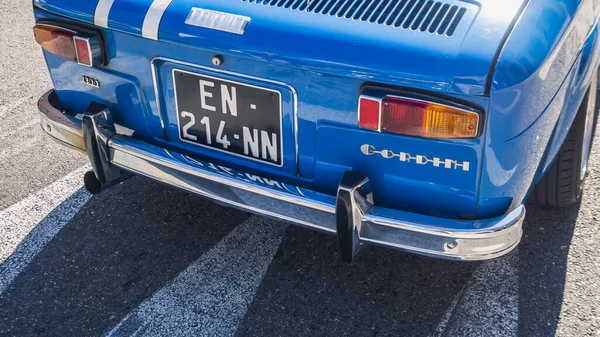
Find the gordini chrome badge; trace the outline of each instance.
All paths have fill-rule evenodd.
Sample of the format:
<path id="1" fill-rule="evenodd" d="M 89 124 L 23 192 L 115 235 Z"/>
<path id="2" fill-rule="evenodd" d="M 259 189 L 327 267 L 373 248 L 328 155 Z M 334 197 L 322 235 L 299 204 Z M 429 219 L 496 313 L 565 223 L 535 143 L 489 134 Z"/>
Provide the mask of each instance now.
<path id="1" fill-rule="evenodd" d="M 419 164 L 420 165 L 431 165 L 435 167 L 441 167 L 447 169 L 461 169 L 464 171 L 469 171 L 470 167 L 470 162 L 466 161 L 460 161 L 452 159 L 445 159 L 437 157 L 432 157 L 430 158 L 426 156 L 418 154 L 412 155 L 410 153 L 402 152 L 395 152 L 386 149 L 378 150 L 372 145 L 364 144 L 360 148 L 362 153 L 369 156 L 371 155 L 378 154 L 387 159 L 397 158 L 402 162 Z"/>
<path id="2" fill-rule="evenodd" d="M 247 26 L 251 19 L 249 17 L 227 13 L 194 7 L 191 10 L 185 22 L 186 24 L 199 27 L 223 31 L 236 34 L 243 35 Z"/>

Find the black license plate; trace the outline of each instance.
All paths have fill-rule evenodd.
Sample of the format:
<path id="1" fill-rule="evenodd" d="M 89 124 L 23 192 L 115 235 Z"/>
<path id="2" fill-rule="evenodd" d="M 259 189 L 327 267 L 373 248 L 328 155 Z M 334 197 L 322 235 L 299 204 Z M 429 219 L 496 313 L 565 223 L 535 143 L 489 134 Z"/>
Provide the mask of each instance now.
<path id="1" fill-rule="evenodd" d="M 282 150 L 282 130 L 281 95 L 278 91 L 203 75 L 177 70 L 173 70 L 175 98 L 180 139 L 184 141 L 279 166 L 283 165 Z"/>

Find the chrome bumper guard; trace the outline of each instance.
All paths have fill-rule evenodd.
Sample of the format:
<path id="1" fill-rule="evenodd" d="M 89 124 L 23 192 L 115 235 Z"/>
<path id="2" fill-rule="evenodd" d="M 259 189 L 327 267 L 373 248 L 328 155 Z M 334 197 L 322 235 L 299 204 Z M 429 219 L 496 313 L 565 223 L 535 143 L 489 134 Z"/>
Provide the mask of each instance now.
<path id="1" fill-rule="evenodd" d="M 498 257 L 511 251 L 521 240 L 525 208 L 522 204 L 501 217 L 482 220 L 455 220 L 438 218 L 374 207 L 369 178 L 357 172 L 346 172 L 339 186 L 337 196 L 330 196 L 294 187 L 303 193 L 291 193 L 262 186 L 230 176 L 217 174 L 199 165 L 186 156 L 116 133 L 108 110 L 90 106 L 81 119 L 67 114 L 54 107 L 53 102 L 58 102 L 55 92 L 51 90 L 40 98 L 39 105 L 42 129 L 59 142 L 87 153 L 97 178 L 103 183 L 109 183 L 118 178 L 121 169 L 147 177 L 244 210 L 302 226 L 327 232 L 337 234 L 341 256 L 346 262 L 354 262 L 363 243 L 378 245 L 430 256 L 456 260 L 482 260 Z"/>

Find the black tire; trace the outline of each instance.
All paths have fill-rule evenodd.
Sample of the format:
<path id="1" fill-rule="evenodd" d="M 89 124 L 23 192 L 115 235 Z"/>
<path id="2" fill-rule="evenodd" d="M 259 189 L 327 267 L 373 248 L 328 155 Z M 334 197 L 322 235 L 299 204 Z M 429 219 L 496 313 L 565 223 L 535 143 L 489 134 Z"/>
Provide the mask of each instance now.
<path id="1" fill-rule="evenodd" d="M 570 206 L 578 201 L 582 194 L 585 177 L 585 169 L 582 169 L 582 161 L 584 157 L 584 147 L 586 140 L 589 142 L 587 152 L 591 147 L 595 127 L 596 115 L 596 97 L 595 92 L 597 88 L 596 83 L 597 79 L 595 76 L 592 84 L 586 93 L 579 108 L 576 116 L 565 140 L 557 156 L 552 165 L 541 180 L 537 184 L 530 197 L 530 202 L 540 205 L 559 208 Z M 589 124 L 588 118 L 591 118 L 593 125 L 591 131 L 592 136 L 586 138 L 586 120 Z"/>

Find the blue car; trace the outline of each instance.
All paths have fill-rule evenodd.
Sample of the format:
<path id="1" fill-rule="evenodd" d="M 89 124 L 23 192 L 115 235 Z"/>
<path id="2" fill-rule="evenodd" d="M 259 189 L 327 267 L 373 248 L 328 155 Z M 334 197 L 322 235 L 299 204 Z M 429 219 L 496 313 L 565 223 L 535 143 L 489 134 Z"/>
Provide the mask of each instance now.
<path id="1" fill-rule="evenodd" d="M 61 143 L 87 154 L 93 169 L 83 179 L 88 190 L 96 194 L 135 173 L 253 213 L 337 235 L 341 259 L 352 263 L 363 245 L 378 245 L 435 257 L 459 260 L 480 260 L 498 257 L 514 249 L 521 240 L 526 201 L 552 207 L 564 207 L 577 202 L 581 195 L 594 130 L 597 74 L 600 58 L 598 43 L 599 0 L 153 0 L 34 0 L 35 38 L 42 48 L 54 88 L 41 97 L 39 104 L 42 130 Z"/>

